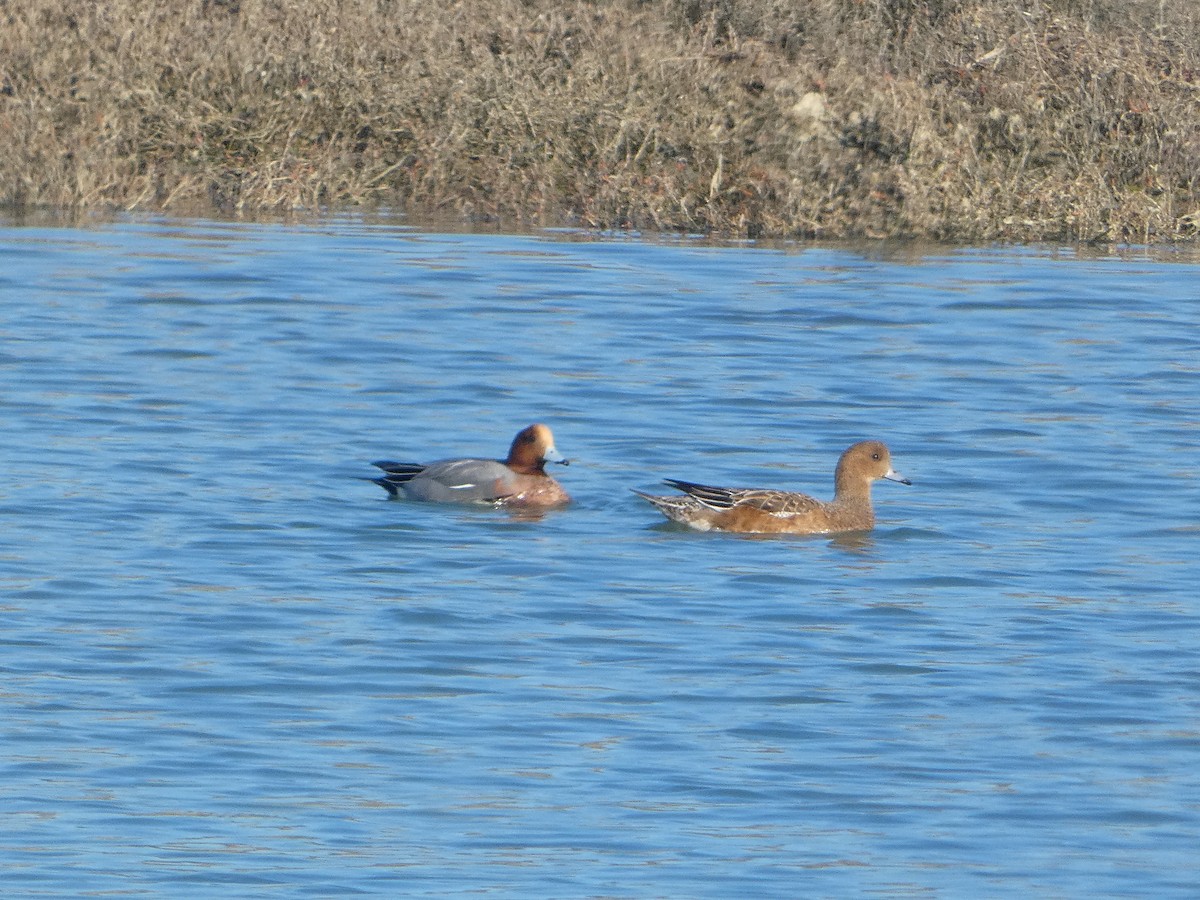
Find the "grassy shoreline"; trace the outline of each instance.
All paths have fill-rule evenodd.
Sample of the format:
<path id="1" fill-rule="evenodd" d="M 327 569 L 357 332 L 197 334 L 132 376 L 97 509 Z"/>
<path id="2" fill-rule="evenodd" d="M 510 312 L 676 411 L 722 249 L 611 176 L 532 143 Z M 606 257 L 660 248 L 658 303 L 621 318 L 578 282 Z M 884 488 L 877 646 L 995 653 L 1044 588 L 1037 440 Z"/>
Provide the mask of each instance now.
<path id="1" fill-rule="evenodd" d="M 3 206 L 227 212 L 380 205 L 465 221 L 696 232 L 722 237 L 911 238 L 950 241 L 1180 242 L 1200 239 L 1200 5 L 1191 0 L 1012 2 L 1008 0 L 492 0 L 439 4 L 407 0 L 173 0 L 159 5 L 126 0 L 25 0 L 0 7 L 0 146 L 6 163 L 0 199 Z"/>

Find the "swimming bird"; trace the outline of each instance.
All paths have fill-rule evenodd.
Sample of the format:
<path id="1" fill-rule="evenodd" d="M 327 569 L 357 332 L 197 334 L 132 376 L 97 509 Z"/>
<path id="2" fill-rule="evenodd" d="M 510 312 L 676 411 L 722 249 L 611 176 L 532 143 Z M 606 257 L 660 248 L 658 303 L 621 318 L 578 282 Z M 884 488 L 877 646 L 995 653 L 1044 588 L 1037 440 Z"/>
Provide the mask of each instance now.
<path id="1" fill-rule="evenodd" d="M 543 424 L 532 424 L 516 434 L 505 460 L 470 458 L 440 460 L 427 464 L 394 462 L 385 460 L 373 462 L 386 474 L 371 480 L 385 489 L 391 497 L 422 501 L 483 504 L 522 509 L 545 509 L 570 503 L 570 497 L 556 480 L 545 472 L 546 463 L 570 464 L 556 449 L 551 429 Z"/>
<path id="2" fill-rule="evenodd" d="M 743 533 L 774 533 L 813 534 L 869 530 L 875 525 L 870 493 L 872 483 L 880 478 L 908 485 L 912 482 L 893 471 L 889 449 L 881 441 L 869 440 L 853 444 L 840 457 L 835 472 L 835 493 L 832 501 L 824 502 L 805 494 L 772 489 L 724 488 L 671 479 L 663 482 L 681 491 L 682 495 L 657 496 L 634 491 L 653 505 L 669 519 L 695 529 Z"/>

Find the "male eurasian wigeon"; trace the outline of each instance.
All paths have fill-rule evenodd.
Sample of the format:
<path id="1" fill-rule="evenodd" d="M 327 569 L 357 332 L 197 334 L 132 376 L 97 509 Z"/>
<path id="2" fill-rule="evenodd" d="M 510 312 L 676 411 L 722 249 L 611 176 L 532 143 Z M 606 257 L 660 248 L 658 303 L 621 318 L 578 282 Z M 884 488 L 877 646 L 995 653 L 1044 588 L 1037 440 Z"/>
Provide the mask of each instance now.
<path id="1" fill-rule="evenodd" d="M 515 437 L 505 460 L 467 458 L 442 460 L 427 464 L 403 463 L 380 461 L 372 463 L 387 474 L 372 480 L 387 490 L 391 497 L 435 502 L 477 503 L 524 509 L 542 509 L 564 505 L 570 502 L 570 497 L 557 482 L 544 471 L 546 462 L 570 464 L 555 448 L 551 431 L 545 424 L 533 424 L 520 431 Z"/>
<path id="2" fill-rule="evenodd" d="M 668 479 L 665 483 L 682 491 L 683 495 L 655 496 L 636 491 L 669 519 L 703 531 L 713 530 L 743 533 L 777 533 L 810 534 L 870 530 L 875 523 L 870 494 L 872 483 L 881 478 L 908 485 L 912 483 L 892 470 L 889 449 L 879 441 L 870 440 L 854 444 L 842 454 L 835 471 L 835 493 L 833 501 L 823 502 L 805 494 L 767 489 L 721 488 Z"/>

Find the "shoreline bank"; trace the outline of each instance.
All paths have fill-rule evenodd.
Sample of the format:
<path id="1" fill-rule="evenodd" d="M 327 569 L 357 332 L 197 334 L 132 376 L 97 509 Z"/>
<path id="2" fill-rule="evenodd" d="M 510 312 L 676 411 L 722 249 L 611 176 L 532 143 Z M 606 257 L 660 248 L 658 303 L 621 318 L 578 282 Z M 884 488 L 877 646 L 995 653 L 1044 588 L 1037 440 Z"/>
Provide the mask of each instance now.
<path id="1" fill-rule="evenodd" d="M 843 2 L 567 0 L 498 0 L 440 5 L 382 0 L 181 0 L 150 9 L 131 0 L 67 7 L 52 0 L 27 0 L 0 30 L 0 150 L 8 164 L 0 186 L 0 205 L 184 212 L 391 206 L 422 216 L 482 223 L 695 233 L 728 238 L 1187 243 L 1200 238 L 1200 13 L 1189 0 L 1129 4 L 965 2 Z"/>

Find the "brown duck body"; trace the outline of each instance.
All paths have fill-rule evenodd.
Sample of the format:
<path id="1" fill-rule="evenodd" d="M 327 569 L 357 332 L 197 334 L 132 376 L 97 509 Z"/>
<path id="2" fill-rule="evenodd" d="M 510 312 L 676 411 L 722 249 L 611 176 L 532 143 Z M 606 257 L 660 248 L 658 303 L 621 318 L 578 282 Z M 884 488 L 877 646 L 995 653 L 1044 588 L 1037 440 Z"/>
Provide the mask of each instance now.
<path id="1" fill-rule="evenodd" d="M 842 454 L 835 471 L 835 491 L 833 500 L 825 502 L 805 494 L 771 489 L 714 487 L 691 482 L 668 479 L 665 483 L 682 491 L 681 495 L 659 496 L 636 492 L 670 519 L 696 529 L 744 533 L 775 533 L 812 534 L 871 530 L 875 521 L 871 498 L 871 485 L 880 478 L 910 484 L 892 469 L 890 453 L 883 443 L 874 440 L 855 443 Z"/>

